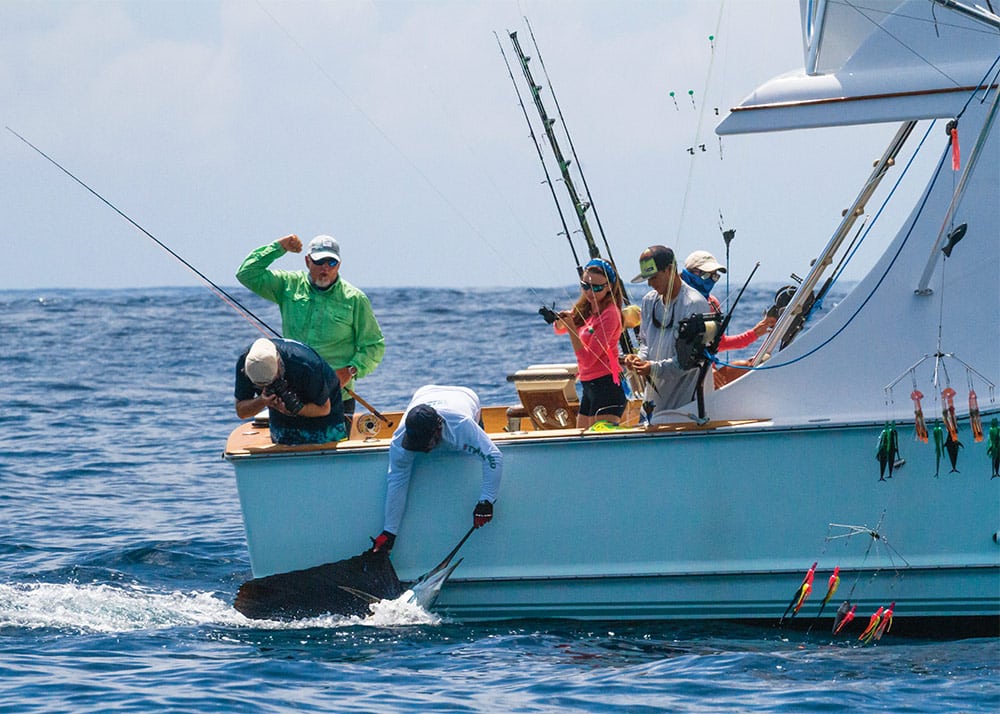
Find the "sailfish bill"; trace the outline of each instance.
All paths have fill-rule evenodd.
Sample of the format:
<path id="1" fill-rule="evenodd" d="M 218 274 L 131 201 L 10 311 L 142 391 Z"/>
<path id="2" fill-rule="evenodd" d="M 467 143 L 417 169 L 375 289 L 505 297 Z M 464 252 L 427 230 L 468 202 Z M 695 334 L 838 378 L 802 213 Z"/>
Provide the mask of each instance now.
<path id="1" fill-rule="evenodd" d="M 442 587 L 461 560 L 451 563 L 448 558 L 408 587 L 400 581 L 386 552 L 369 550 L 351 558 L 310 568 L 253 579 L 244 583 L 239 589 L 234 604 L 236 610 L 251 619 L 298 619 L 323 615 L 331 615 L 364 617 L 370 614 L 370 604 L 383 600 L 396 599 L 409 590 L 413 592 L 409 600 L 427 609 L 433 605 Z"/>

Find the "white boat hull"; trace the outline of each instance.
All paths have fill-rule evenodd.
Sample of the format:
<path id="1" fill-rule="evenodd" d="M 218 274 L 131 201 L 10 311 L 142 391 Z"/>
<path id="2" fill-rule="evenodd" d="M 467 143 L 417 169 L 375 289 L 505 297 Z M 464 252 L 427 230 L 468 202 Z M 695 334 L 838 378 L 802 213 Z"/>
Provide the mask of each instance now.
<path id="1" fill-rule="evenodd" d="M 831 617 L 844 599 L 858 604 L 858 617 L 894 602 L 899 618 L 985 618 L 995 632 L 1000 619 L 1000 479 L 994 479 L 986 443 L 972 441 L 965 390 L 978 386 L 985 428 L 998 413 L 995 385 L 1000 381 L 1000 147 L 1000 108 L 992 65 L 1000 46 L 995 33 L 962 16 L 939 24 L 927 2 L 906 2 L 901 11 L 846 27 L 854 37 L 841 67 L 781 77 L 753 94 L 722 123 L 721 134 L 961 116 L 959 171 L 943 125 L 927 136 L 940 160 L 903 226 L 880 233 L 886 249 L 851 293 L 783 348 L 777 345 L 796 315 L 849 248 L 831 238 L 775 327 L 762 368 L 712 394 L 706 408 L 719 429 L 663 428 L 582 435 L 577 431 L 498 435 L 505 471 L 494 522 L 473 535 L 462 551 L 465 561 L 442 591 L 437 607 L 462 619 L 541 617 L 620 619 L 779 619 L 812 564 L 818 562 L 812 596 L 798 618 L 815 617 L 833 567 L 840 566 L 841 587 L 823 615 Z M 235 467 L 255 577 L 322 564 L 359 553 L 382 528 L 387 449 L 384 443 L 298 453 L 227 453 Z M 468 531 L 480 484 L 476 461 L 454 453 L 418 457 L 405 517 L 393 558 L 401 578 L 412 578 L 432 567 Z M 929 426 L 940 420 L 942 390 L 956 388 L 961 441 L 957 474 L 931 444 L 914 443 L 910 391 L 919 383 Z M 898 420 L 904 465 L 883 481 L 875 455 L 879 434 L 888 419 Z M 827 61 L 819 46 L 839 15 L 858 11 L 850 5 L 803 3 L 804 10 L 828 7 L 808 39 L 812 59 Z M 834 237 L 857 233 L 850 221 L 866 212 L 877 182 L 867 182 Z M 962 226 L 969 233 L 944 253 L 945 240 Z M 762 186 L 769 200 L 781 195 L 781 186 Z M 902 168 L 888 152 L 879 166 Z M 817 235 L 829 235 L 829 216 Z"/>
<path id="2" fill-rule="evenodd" d="M 442 591 L 437 608 L 462 620 L 534 617 L 597 619 L 779 619 L 812 562 L 819 562 L 813 595 L 799 617 L 815 616 L 833 566 L 841 567 L 842 586 L 823 616 L 832 617 L 842 599 L 859 603 L 859 612 L 895 601 L 898 615 L 910 617 L 988 617 L 1000 614 L 1000 503 L 983 444 L 964 450 L 954 474 L 945 455 L 937 478 L 933 445 L 911 444 L 903 426 L 903 465 L 881 482 L 874 449 L 882 424 L 787 429 L 763 426 L 722 428 L 708 432 L 625 432 L 508 440 L 502 444 L 506 474 L 494 521 L 474 534 L 461 551 L 466 560 Z M 357 555 L 380 530 L 385 489 L 386 448 L 233 457 L 255 578 Z M 459 454 L 432 454 L 418 460 L 411 483 L 407 514 L 392 558 L 402 580 L 415 578 L 442 558 L 469 528 L 480 481 L 475 462 Z M 844 525 L 872 531 L 848 536 Z"/>

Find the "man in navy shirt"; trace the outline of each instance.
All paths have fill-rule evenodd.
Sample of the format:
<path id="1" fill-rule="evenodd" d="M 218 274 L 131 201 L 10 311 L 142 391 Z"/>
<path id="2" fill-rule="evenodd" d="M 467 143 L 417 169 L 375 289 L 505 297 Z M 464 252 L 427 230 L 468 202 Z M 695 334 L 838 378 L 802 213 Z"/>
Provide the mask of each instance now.
<path id="1" fill-rule="evenodd" d="M 310 444 L 340 441 L 347 438 L 339 380 L 331 367 L 310 346 L 291 340 L 262 338 L 255 341 L 238 359 L 236 367 L 235 395 L 237 416 L 248 419 L 264 409 L 268 408 L 270 435 L 273 442 L 283 444 Z"/>

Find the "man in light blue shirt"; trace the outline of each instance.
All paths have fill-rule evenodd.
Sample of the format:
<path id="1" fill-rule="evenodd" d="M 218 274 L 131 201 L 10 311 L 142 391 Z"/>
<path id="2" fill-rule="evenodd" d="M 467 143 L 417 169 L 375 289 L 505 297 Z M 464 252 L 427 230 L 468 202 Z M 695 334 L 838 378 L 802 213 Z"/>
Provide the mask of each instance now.
<path id="1" fill-rule="evenodd" d="M 401 424 L 394 433 L 390 446 L 384 524 L 384 531 L 376 538 L 373 550 L 392 550 L 404 513 L 412 467 L 418 453 L 431 451 L 436 448 L 445 448 L 463 452 L 482 459 L 482 485 L 480 498 L 474 509 L 473 526 L 477 528 L 489 522 L 493 514 L 493 504 L 496 500 L 502 475 L 503 459 L 501 452 L 481 426 L 481 409 L 479 397 L 469 388 L 454 386 L 427 385 L 417 390 L 408 405 Z"/>

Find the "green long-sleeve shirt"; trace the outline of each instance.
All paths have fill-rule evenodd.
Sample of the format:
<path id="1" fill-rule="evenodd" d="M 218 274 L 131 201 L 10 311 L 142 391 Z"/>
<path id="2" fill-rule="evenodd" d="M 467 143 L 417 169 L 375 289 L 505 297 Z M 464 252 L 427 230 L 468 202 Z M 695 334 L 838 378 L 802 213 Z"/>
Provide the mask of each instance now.
<path id="1" fill-rule="evenodd" d="M 258 295 L 278 304 L 282 319 L 282 337 L 302 342 L 312 347 L 335 369 L 352 366 L 356 368 L 358 379 L 370 374 L 380 362 L 385 352 L 384 338 L 366 294 L 340 277 L 328 290 L 319 290 L 312 285 L 307 272 L 271 270 L 267 267 L 287 252 L 276 242 L 255 249 L 243 262 L 235 275 L 240 283 Z M 353 379 L 343 386 L 344 390 L 353 387 Z M 343 391 L 343 399 L 349 399 L 350 395 Z"/>

